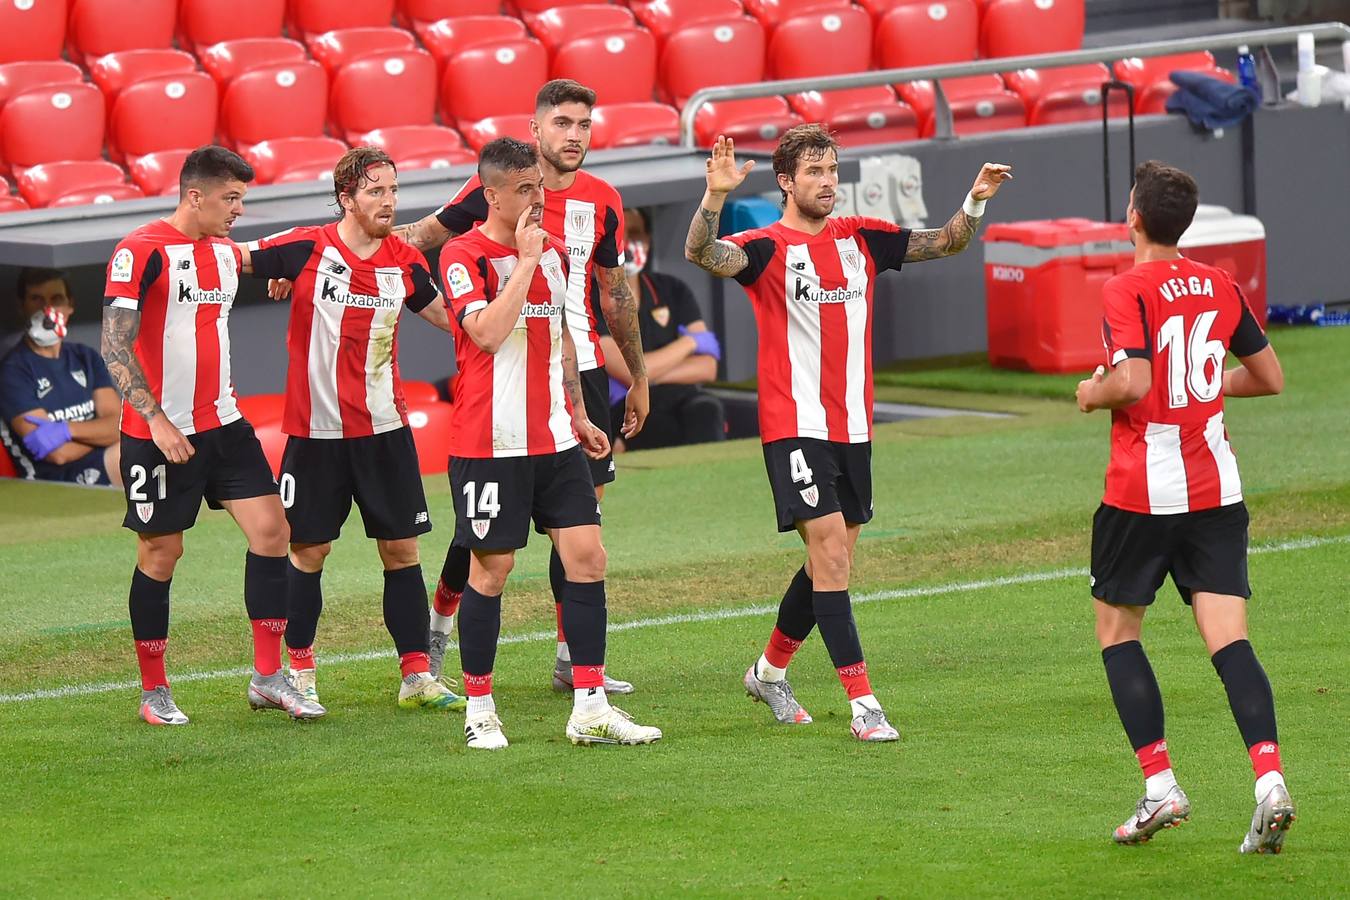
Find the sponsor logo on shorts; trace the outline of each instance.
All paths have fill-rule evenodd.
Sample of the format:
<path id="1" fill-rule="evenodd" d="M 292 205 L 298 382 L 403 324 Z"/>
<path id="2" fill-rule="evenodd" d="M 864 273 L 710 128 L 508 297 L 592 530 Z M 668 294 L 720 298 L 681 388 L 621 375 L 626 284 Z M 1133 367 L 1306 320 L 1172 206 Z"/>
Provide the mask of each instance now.
<path id="1" fill-rule="evenodd" d="M 471 522 L 473 532 L 478 539 L 484 539 L 489 531 L 491 523 L 491 519 L 473 519 Z"/>
<path id="2" fill-rule="evenodd" d="M 145 502 L 143 503 L 137 503 L 135 508 L 137 516 L 143 523 L 148 524 L 153 515 L 154 509 L 154 502 Z"/>
<path id="3" fill-rule="evenodd" d="M 817 506 L 819 499 L 819 491 L 817 485 L 812 485 L 799 491 L 803 501 L 813 508 Z"/>
<path id="4" fill-rule="evenodd" d="M 608 471 L 612 473 L 616 471 L 616 464 L 614 460 L 610 460 L 608 467 Z"/>
<path id="5" fill-rule="evenodd" d="M 422 511 L 415 515 L 414 522 L 415 525 L 426 524 L 429 520 L 429 516 L 426 511 Z"/>

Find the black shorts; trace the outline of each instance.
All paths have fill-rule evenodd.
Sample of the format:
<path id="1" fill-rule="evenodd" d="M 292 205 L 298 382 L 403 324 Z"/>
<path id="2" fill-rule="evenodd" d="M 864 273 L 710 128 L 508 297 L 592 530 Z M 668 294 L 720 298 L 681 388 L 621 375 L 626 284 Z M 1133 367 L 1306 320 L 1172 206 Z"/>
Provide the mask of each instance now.
<path id="1" fill-rule="evenodd" d="M 223 426 L 187 436 L 196 453 L 183 464 L 170 464 L 152 439 L 141 439 L 122 434 L 120 468 L 128 507 L 123 526 L 139 533 L 174 533 L 187 530 L 194 525 L 203 498 L 211 509 L 221 509 L 221 502 L 277 494 L 278 487 L 267 459 L 251 425 L 242 418 Z"/>
<path id="2" fill-rule="evenodd" d="M 1149 605 L 1169 573 L 1183 601 L 1190 605 L 1194 591 L 1250 598 L 1247 561 L 1249 515 L 1244 503 L 1240 503 L 1201 511 L 1169 515 L 1152 515 L 1101 505 L 1094 516 L 1091 555 L 1092 597 L 1117 605 Z"/>
<path id="3" fill-rule="evenodd" d="M 450 458 L 450 477 L 456 513 L 454 544 L 472 549 L 489 550 L 519 549 L 527 545 L 530 518 L 541 534 L 547 529 L 600 524 L 600 512 L 584 453 L 578 446 L 568 450 L 548 455 L 497 458 Z"/>
<path id="4" fill-rule="evenodd" d="M 284 451 L 280 489 L 294 543 L 325 543 L 337 539 L 355 501 L 360 510 L 367 537 L 390 541 L 413 537 L 432 530 L 416 450 L 410 428 L 402 427 L 382 433 L 358 438 L 324 439 L 289 437 Z"/>
<path id="5" fill-rule="evenodd" d="M 795 531 L 797 521 L 818 518 L 840 511 L 849 524 L 866 524 L 873 516 L 871 464 L 871 443 L 846 443 L 804 438 L 789 438 L 765 444 L 763 448 L 766 466 L 775 503 L 779 532 Z"/>
<path id="6" fill-rule="evenodd" d="M 604 431 L 612 447 L 615 435 L 614 423 L 611 417 L 609 402 L 609 377 L 603 366 L 580 373 L 581 385 L 587 416 L 592 423 Z M 616 470 L 612 451 L 599 461 L 585 456 L 595 486 L 607 484 L 615 480 Z"/>

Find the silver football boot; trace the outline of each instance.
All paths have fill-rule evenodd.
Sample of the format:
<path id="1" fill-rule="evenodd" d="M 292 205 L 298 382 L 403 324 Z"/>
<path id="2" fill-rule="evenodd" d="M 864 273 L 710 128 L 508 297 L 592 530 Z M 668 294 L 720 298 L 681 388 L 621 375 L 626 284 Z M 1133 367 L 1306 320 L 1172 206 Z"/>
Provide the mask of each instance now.
<path id="1" fill-rule="evenodd" d="M 764 702 L 769 708 L 778 722 L 785 724 L 808 724 L 813 721 L 810 715 L 797 701 L 791 687 L 786 678 L 776 682 L 768 682 L 758 679 L 753 663 L 746 673 L 743 682 L 747 695 L 757 702 Z"/>
<path id="2" fill-rule="evenodd" d="M 1250 828 L 1240 847 L 1240 853 L 1280 853 L 1287 832 L 1296 818 L 1295 806 L 1284 784 L 1276 784 L 1256 806 Z"/>
<path id="3" fill-rule="evenodd" d="M 571 662 L 555 657 L 555 666 L 552 676 L 552 688 L 555 692 L 564 693 L 571 692 L 574 688 Z M 634 687 L 632 683 L 612 678 L 607 673 L 603 677 L 603 687 L 607 695 L 630 694 L 634 692 Z"/>
<path id="4" fill-rule="evenodd" d="M 170 689 L 167 685 L 162 685 L 148 691 L 143 690 L 139 711 L 140 717 L 150 725 L 187 725 L 190 719 L 175 705 Z"/>
<path id="5" fill-rule="evenodd" d="M 1115 830 L 1112 836 L 1114 841 L 1121 844 L 1134 844 L 1147 842 L 1154 834 L 1163 829 L 1175 827 L 1189 819 L 1191 808 L 1188 798 L 1179 786 L 1173 785 L 1160 800 L 1152 800 L 1146 795 L 1139 800 L 1134 814 Z"/>
<path id="6" fill-rule="evenodd" d="M 326 709 L 317 702 L 306 699 L 295 687 L 282 671 L 278 671 L 270 676 L 264 676 L 255 672 L 248 685 L 247 696 L 250 707 L 256 710 L 275 708 L 282 709 L 295 720 L 307 720 L 319 718 L 326 714 Z"/>

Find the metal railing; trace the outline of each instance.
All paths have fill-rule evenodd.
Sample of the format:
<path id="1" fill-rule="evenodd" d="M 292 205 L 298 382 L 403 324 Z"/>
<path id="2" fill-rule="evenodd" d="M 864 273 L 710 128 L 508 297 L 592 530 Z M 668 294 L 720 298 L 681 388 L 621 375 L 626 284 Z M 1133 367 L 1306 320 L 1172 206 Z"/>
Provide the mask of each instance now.
<path id="1" fill-rule="evenodd" d="M 958 63 L 896 69 L 879 70 L 811 78 L 803 78 L 704 88 L 695 92 L 683 106 L 680 116 L 681 145 L 695 148 L 694 119 L 699 108 L 710 101 L 778 96 L 809 91 L 826 91 L 861 87 L 993 73 L 998 74 L 1029 68 L 1046 68 L 1098 62 L 1106 63 L 1125 58 L 1158 56 L 1203 50 L 1232 49 L 1244 44 L 1260 50 L 1260 65 L 1266 97 L 1273 94 L 1268 82 L 1278 83 L 1268 47 L 1296 43 L 1300 33 L 1312 33 L 1315 40 L 1350 41 L 1350 24 L 1330 22 L 1311 25 L 1270 28 L 1203 37 L 1147 42 L 1056 53 L 997 58 Z M 951 112 L 939 84 L 935 84 L 936 110 L 935 138 L 951 137 Z"/>

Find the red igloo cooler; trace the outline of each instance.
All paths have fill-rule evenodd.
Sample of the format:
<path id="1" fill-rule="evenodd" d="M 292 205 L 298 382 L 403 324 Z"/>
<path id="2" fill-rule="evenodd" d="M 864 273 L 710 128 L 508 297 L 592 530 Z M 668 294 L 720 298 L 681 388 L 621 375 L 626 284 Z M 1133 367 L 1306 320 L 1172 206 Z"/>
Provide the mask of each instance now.
<path id="1" fill-rule="evenodd" d="M 1223 269 L 1233 276 L 1257 319 L 1263 326 L 1267 320 L 1267 288 L 1265 231 L 1262 223 L 1256 217 L 1238 214 L 1222 206 L 1200 205 L 1192 224 L 1179 240 L 1178 246 L 1183 256 Z"/>

